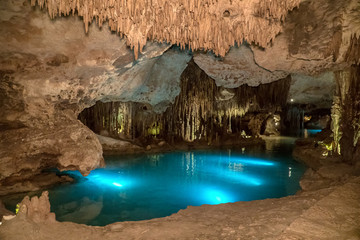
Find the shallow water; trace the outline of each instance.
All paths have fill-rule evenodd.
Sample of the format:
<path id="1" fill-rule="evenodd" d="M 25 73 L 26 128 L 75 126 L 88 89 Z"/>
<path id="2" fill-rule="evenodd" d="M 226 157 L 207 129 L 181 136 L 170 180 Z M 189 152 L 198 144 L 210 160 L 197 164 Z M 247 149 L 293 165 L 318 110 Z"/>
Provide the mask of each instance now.
<path id="1" fill-rule="evenodd" d="M 282 138 L 268 142 L 265 146 L 238 149 L 208 150 L 201 150 L 130 156 L 111 156 L 105 157 L 107 166 L 103 169 L 95 169 L 88 177 L 83 177 L 76 171 L 65 172 L 76 177 L 76 183 L 61 185 L 48 190 L 52 209 L 59 221 L 68 221 L 101 226 L 120 221 L 141 220 L 167 216 L 184 209 L 189 205 L 196 206 L 204 204 L 216 204 L 239 201 L 246 201 L 269 198 L 276 198 L 294 194 L 300 189 L 299 181 L 305 169 L 303 165 L 293 160 L 291 154 L 294 138 Z"/>

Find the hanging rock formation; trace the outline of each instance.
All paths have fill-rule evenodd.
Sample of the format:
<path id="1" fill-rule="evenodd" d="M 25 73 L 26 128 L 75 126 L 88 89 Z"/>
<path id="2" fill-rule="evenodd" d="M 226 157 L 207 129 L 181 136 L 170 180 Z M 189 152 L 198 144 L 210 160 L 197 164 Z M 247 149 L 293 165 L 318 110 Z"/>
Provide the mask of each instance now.
<path id="1" fill-rule="evenodd" d="M 344 161 L 354 164 L 360 164 L 360 94 L 359 96 L 360 88 L 360 65 L 354 65 L 346 71 L 337 72 L 337 89 L 332 110 L 332 127 L 334 139 L 334 150 L 343 157 Z"/>
<path id="2" fill-rule="evenodd" d="M 216 55 L 224 56 L 229 49 L 236 42 L 240 45 L 243 41 L 252 42 L 264 47 L 281 31 L 281 24 L 288 11 L 299 5 L 300 0 L 254 0 L 250 1 L 234 0 L 221 0 L 217 1 L 211 0 L 158 0 L 154 1 L 150 0 L 137 1 L 133 0 L 104 0 L 100 1 L 86 0 L 61 0 L 55 2 L 51 0 L 31 0 L 32 7 L 37 3 L 41 7 L 46 7 L 51 18 L 63 15 L 77 14 L 83 18 L 86 33 L 88 30 L 88 26 L 95 20 L 100 27 L 108 20 L 110 29 L 126 37 L 128 45 L 134 49 L 135 59 L 139 58 L 138 53 L 146 45 L 147 39 L 179 45 L 184 49 L 187 44 L 191 50 L 213 50 Z"/>
<path id="3" fill-rule="evenodd" d="M 2 47 L 0 51 L 0 140 L 0 185 L 2 189 L 13 184 L 15 180 L 23 183 L 47 168 L 70 169 L 79 170 L 86 175 L 93 169 L 103 165 L 102 148 L 95 134 L 77 120 L 77 115 L 86 107 L 93 105 L 97 100 L 114 101 L 140 101 L 153 104 L 160 111 L 167 107 L 179 93 L 179 77 L 190 57 L 186 52 L 179 53 L 178 49 L 172 49 L 166 44 L 148 43 L 136 62 L 133 53 L 124 42 L 107 30 L 101 31 L 95 26 L 90 28 L 87 37 L 80 34 L 83 27 L 81 22 L 74 17 L 62 18 L 52 22 L 43 12 L 31 10 L 27 1 L 1 1 L 0 6 L 0 40 Z M 168 76 L 168 69 L 172 69 L 172 76 Z"/>
<path id="4" fill-rule="evenodd" d="M 244 130 L 250 135 L 256 136 L 260 134 L 261 127 L 269 116 L 280 111 L 286 104 L 291 80 L 290 76 L 278 81 L 254 87 L 243 85 L 234 89 L 218 87 L 213 79 L 208 76 L 194 61 L 190 61 L 181 76 L 180 91 L 173 104 L 162 114 L 154 112 L 151 105 L 131 102 L 112 102 L 106 103 L 98 102 L 92 107 L 84 110 L 78 117 L 81 121 L 96 133 L 105 134 L 115 138 L 121 138 L 133 141 L 140 138 L 161 138 L 171 142 L 185 142 L 201 141 L 208 144 L 223 142 L 231 135 L 241 139 L 241 134 Z M 251 116 L 243 118 L 248 112 Z"/>
<path id="5" fill-rule="evenodd" d="M 85 174 L 102 163 L 101 147 L 95 135 L 77 120 L 78 113 L 99 101 L 108 102 L 131 102 L 148 107 L 158 114 L 163 113 L 172 103 L 182 105 L 183 97 L 176 98 L 181 90 L 180 77 L 194 53 L 195 61 L 205 72 L 195 71 L 206 79 L 209 75 L 215 79 L 214 86 L 220 94 L 214 96 L 230 106 L 238 106 L 231 100 L 243 95 L 234 89 L 243 84 L 254 86 L 279 80 L 290 74 L 298 79 L 308 78 L 308 82 L 321 80 L 326 84 L 325 77 L 313 75 L 349 69 L 351 64 L 359 63 L 359 55 L 357 49 L 360 33 L 359 0 L 329 1 L 325 0 L 313 1 L 256 0 L 248 1 L 146 1 L 142 2 L 124 1 L 74 1 L 69 0 L 53 1 L 34 0 L 30 2 L 48 9 L 49 15 L 37 8 L 32 8 L 27 0 L 0 1 L 0 111 L 0 181 L 19 179 L 40 173 L 43 168 L 79 169 Z M 194 50 L 214 51 L 214 54 L 184 51 L 165 43 L 159 43 L 164 41 Z M 191 106 L 192 122 L 205 114 L 198 106 Z M 188 79 L 188 87 L 198 94 L 202 87 L 191 85 L 191 75 Z M 183 130 L 187 140 L 201 128 L 194 128 L 190 132 Z M 111 33 L 109 29 L 120 32 L 125 39 Z M 53 18 L 74 13 L 83 18 L 73 16 Z M 100 30 L 96 24 L 89 24 L 94 20 L 103 26 Z M 228 58 L 225 54 L 234 45 L 241 46 L 230 50 Z M 177 117 L 185 121 L 190 127 L 190 120 Z M 206 93 L 199 93 L 199 98 L 203 98 Z M 84 34 L 84 22 L 88 34 Z M 241 104 L 243 110 L 248 105 Z M 227 116 L 235 115 L 228 111 Z M 217 58 L 213 54 L 224 57 Z M 329 77 L 329 83 L 334 81 Z"/>
<path id="6" fill-rule="evenodd" d="M 243 45 L 239 47 L 232 47 L 225 57 L 221 58 L 217 58 L 208 52 L 208 54 L 200 53 L 195 54 L 194 59 L 195 63 L 211 77 L 215 79 L 217 85 L 229 88 L 235 88 L 245 84 L 252 86 L 257 86 L 260 84 L 269 83 L 286 77 L 289 73 L 282 71 L 276 71 L 272 72 L 267 70 L 256 64 L 253 53 L 249 46 Z"/>

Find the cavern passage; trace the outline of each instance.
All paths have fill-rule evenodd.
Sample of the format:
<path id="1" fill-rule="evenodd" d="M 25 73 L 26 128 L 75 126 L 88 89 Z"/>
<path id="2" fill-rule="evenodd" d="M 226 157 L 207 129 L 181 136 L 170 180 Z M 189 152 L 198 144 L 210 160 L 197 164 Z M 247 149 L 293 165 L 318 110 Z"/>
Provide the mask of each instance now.
<path id="1" fill-rule="evenodd" d="M 196 0 L 167 1 L 73 0 L 9 0 L 0 2 L 0 193 L 1 239 L 134 239 L 360 239 L 360 105 L 360 1 L 356 0 L 248 0 Z M 293 196 L 217 205 L 191 206 L 168 217 L 136 222 L 119 222 L 100 227 L 94 227 L 68 222 L 59 222 L 51 210 L 47 190 L 70 183 L 75 180 L 59 171 L 78 170 L 84 177 L 106 165 L 107 154 L 115 154 L 121 159 L 121 154 L 144 154 L 203 149 L 234 149 L 242 153 L 253 147 L 269 149 L 280 141 L 295 137 L 293 156 L 308 167 L 300 182 L 301 189 Z M 38 197 L 26 198 L 20 203 L 16 214 L 1 203 L 21 195 L 34 195 L 35 190 Z M 322 131 L 313 137 L 308 135 L 312 130 Z"/>

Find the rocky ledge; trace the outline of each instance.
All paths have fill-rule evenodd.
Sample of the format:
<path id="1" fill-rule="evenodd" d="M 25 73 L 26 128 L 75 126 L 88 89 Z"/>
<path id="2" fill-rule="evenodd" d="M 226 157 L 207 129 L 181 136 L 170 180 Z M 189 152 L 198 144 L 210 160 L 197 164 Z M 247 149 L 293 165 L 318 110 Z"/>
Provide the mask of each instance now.
<path id="1" fill-rule="evenodd" d="M 308 169 L 301 181 L 302 190 L 295 195 L 277 199 L 269 199 L 246 202 L 239 202 L 216 205 L 204 205 L 196 207 L 191 206 L 168 217 L 136 222 L 120 222 L 101 227 L 95 227 L 67 222 L 59 222 L 54 219 L 54 214 L 50 212 L 50 205 L 47 192 L 43 192 L 42 197 L 25 198 L 19 205 L 19 211 L 17 215 L 4 217 L 0 229 L 0 239 L 8 240 L 37 239 L 170 239 L 355 239 L 360 239 L 360 179 L 354 167 L 343 163 L 330 165 L 321 166 L 317 169 Z"/>

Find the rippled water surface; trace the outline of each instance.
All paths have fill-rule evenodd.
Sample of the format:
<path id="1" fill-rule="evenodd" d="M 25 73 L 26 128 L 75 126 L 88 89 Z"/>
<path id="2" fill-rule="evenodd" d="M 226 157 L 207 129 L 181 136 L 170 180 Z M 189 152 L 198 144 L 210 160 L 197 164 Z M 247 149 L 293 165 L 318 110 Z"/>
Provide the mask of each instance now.
<path id="1" fill-rule="evenodd" d="M 107 166 L 103 169 L 95 169 L 88 177 L 82 177 L 77 171 L 70 171 L 66 173 L 75 176 L 76 182 L 55 187 L 49 190 L 51 206 L 59 221 L 69 221 L 100 226 L 119 221 L 148 219 L 167 216 L 191 205 L 196 206 L 204 204 L 216 204 L 239 201 L 246 201 L 269 198 L 275 198 L 295 194 L 299 189 L 299 181 L 305 169 L 304 166 L 294 161 L 291 155 L 293 139 L 270 141 L 265 146 L 261 146 L 236 149 L 183 151 L 167 153 L 130 156 L 113 156 L 105 157 Z"/>

